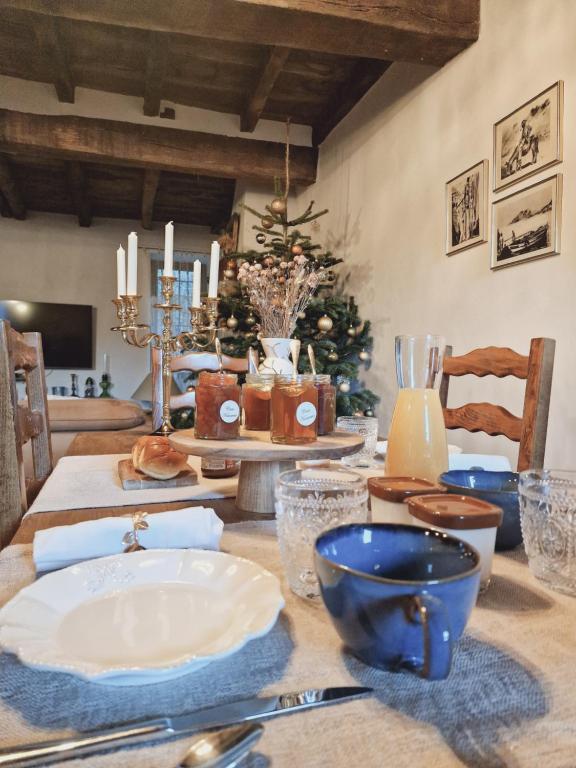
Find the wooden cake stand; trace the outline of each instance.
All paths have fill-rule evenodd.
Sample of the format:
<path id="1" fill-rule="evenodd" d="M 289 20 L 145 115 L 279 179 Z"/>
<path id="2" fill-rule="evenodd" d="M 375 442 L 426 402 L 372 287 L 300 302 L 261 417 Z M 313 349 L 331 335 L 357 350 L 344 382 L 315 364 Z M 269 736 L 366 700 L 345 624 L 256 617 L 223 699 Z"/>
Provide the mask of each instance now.
<path id="1" fill-rule="evenodd" d="M 354 453 L 362 448 L 364 441 L 362 436 L 347 432 L 337 432 L 318 438 L 315 442 L 301 445 L 288 445 L 272 443 L 268 432 L 248 431 L 241 430 L 240 438 L 233 440 L 204 440 L 194 438 L 194 430 L 178 430 L 169 436 L 170 441 L 174 448 L 185 453 L 202 457 L 219 457 L 223 459 L 232 459 L 241 461 L 236 504 L 239 508 L 249 512 L 274 514 L 274 488 L 277 477 L 282 472 L 295 468 L 295 461 L 329 459 L 337 459 Z"/>

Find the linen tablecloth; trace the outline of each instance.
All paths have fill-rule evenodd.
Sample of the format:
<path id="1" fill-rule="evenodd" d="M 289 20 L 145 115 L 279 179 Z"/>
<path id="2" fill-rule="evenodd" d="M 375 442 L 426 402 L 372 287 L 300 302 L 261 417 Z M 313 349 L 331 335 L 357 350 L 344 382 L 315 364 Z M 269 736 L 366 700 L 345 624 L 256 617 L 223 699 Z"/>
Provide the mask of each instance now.
<path id="1" fill-rule="evenodd" d="M 573 768 L 576 764 L 576 600 L 546 590 L 531 577 L 520 554 L 511 557 L 495 556 L 493 584 L 475 609 L 466 635 L 458 645 L 450 678 L 446 681 L 429 683 L 407 673 L 395 674 L 371 669 L 345 652 L 321 605 L 299 599 L 283 584 L 287 604 L 276 626 L 266 637 L 253 641 L 235 655 L 175 681 L 136 688 L 107 688 L 66 675 L 30 670 L 6 653 L 0 656 L 0 741 L 6 746 L 153 715 L 168 715 L 260 693 L 276 693 L 312 687 L 357 684 L 374 686 L 375 696 L 276 719 L 266 724 L 264 735 L 247 767 L 307 768 L 330 767 L 451 768 L 464 766 L 488 768 Z M 283 578 L 273 523 L 242 523 L 225 529 L 222 548 L 257 562 Z M 71 766 L 160 768 L 176 766 L 187 748 L 185 739 L 152 747 L 128 750 L 67 763 Z M 0 603 L 34 578 L 29 545 L 14 545 L 0 554 Z"/>
<path id="2" fill-rule="evenodd" d="M 217 499 L 233 497 L 237 494 L 237 477 L 222 479 L 207 479 L 202 477 L 200 467 L 201 457 L 189 457 L 188 463 L 198 473 L 198 484 L 190 486 L 139 490 L 123 490 L 117 469 L 119 460 L 130 458 L 130 454 L 107 454 L 105 455 L 75 456 L 61 458 L 26 514 L 88 508 L 114 507 L 165 502 Z"/>

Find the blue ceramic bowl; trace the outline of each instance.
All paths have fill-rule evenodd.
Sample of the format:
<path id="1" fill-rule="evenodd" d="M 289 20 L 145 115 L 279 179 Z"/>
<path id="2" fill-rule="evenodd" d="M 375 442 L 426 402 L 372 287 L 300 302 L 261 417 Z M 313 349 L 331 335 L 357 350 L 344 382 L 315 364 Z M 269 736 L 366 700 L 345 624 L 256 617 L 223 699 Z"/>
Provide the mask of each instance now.
<path id="1" fill-rule="evenodd" d="M 522 542 L 520 520 L 518 487 L 519 475 L 513 472 L 476 470 L 453 470 L 442 474 L 439 478 L 439 483 L 446 487 L 447 491 L 451 493 L 479 498 L 500 507 L 503 511 L 503 521 L 496 534 L 496 550 L 510 550 Z"/>
<path id="2" fill-rule="evenodd" d="M 315 565 L 325 606 L 339 635 L 352 653 L 371 666 L 392 670 L 408 668 L 430 679 L 443 679 L 449 674 L 453 644 L 461 636 L 477 598 L 480 581 L 480 557 L 477 551 L 464 542 L 437 531 L 398 524 L 350 524 L 327 531 L 318 538 L 315 545 Z"/>

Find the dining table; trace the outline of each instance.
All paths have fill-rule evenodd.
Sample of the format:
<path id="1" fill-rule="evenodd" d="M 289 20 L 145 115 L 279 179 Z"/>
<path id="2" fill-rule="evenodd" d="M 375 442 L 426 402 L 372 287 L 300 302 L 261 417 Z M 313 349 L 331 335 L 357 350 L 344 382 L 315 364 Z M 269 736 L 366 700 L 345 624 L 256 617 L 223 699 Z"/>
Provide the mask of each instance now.
<path id="1" fill-rule="evenodd" d="M 495 555 L 491 585 L 479 598 L 463 638 L 456 645 L 449 679 L 430 682 L 406 671 L 394 672 L 368 667 L 344 648 L 320 600 L 305 600 L 290 592 L 281 565 L 273 515 L 243 513 L 230 498 L 197 503 L 212 507 L 225 523 L 220 549 L 256 562 L 280 578 L 286 605 L 271 632 L 251 641 L 235 654 L 182 677 L 165 682 L 133 687 L 112 687 L 88 682 L 69 674 L 28 668 L 10 654 L 0 653 L 0 745 L 4 748 L 148 717 L 177 714 L 246 697 L 336 686 L 371 686 L 374 693 L 340 704 L 280 717 L 265 724 L 263 737 L 244 764 L 248 768 L 308 768 L 358 766 L 401 768 L 541 768 L 575 768 L 576 690 L 574 683 L 576 623 L 576 599 L 549 590 L 531 575 L 522 547 Z M 129 514 L 137 508 L 123 507 L 43 511 L 25 517 L 10 546 L 0 553 L 0 606 L 37 577 L 30 553 L 34 535 L 39 530 L 109 516 Z M 187 751 L 185 737 L 68 762 L 70 767 L 176 768 Z M 78 435 L 70 445 L 69 456 L 127 452 L 137 435 L 95 433 Z M 192 506 L 190 501 L 146 505 L 146 511 L 153 512 Z"/>

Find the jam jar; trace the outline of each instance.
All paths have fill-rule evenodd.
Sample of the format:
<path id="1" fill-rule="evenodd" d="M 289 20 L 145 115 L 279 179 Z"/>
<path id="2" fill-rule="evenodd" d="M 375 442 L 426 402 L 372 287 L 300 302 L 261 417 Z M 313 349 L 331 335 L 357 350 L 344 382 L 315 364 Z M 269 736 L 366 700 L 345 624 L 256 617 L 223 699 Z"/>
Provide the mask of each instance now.
<path id="1" fill-rule="evenodd" d="M 336 424 L 336 388 L 332 385 L 330 375 L 326 374 L 316 374 L 311 377 L 318 392 L 318 427 L 317 432 L 319 436 L 326 435 L 334 431 Z"/>
<path id="2" fill-rule="evenodd" d="M 271 430 L 271 439 L 273 443 L 296 444 L 314 442 L 317 436 L 318 410 L 318 391 L 310 376 L 297 375 L 292 377 L 276 377 L 272 391 Z"/>
<path id="3" fill-rule="evenodd" d="M 271 393 L 274 382 L 274 374 L 247 374 L 245 383 L 242 388 L 242 402 L 244 413 L 244 427 L 248 430 L 255 430 L 270 431 L 270 415 Z"/>
<path id="4" fill-rule="evenodd" d="M 224 440 L 237 438 L 239 434 L 240 420 L 240 387 L 237 383 L 237 375 L 218 372 L 201 372 L 196 389 L 195 437 L 202 439 Z"/>

